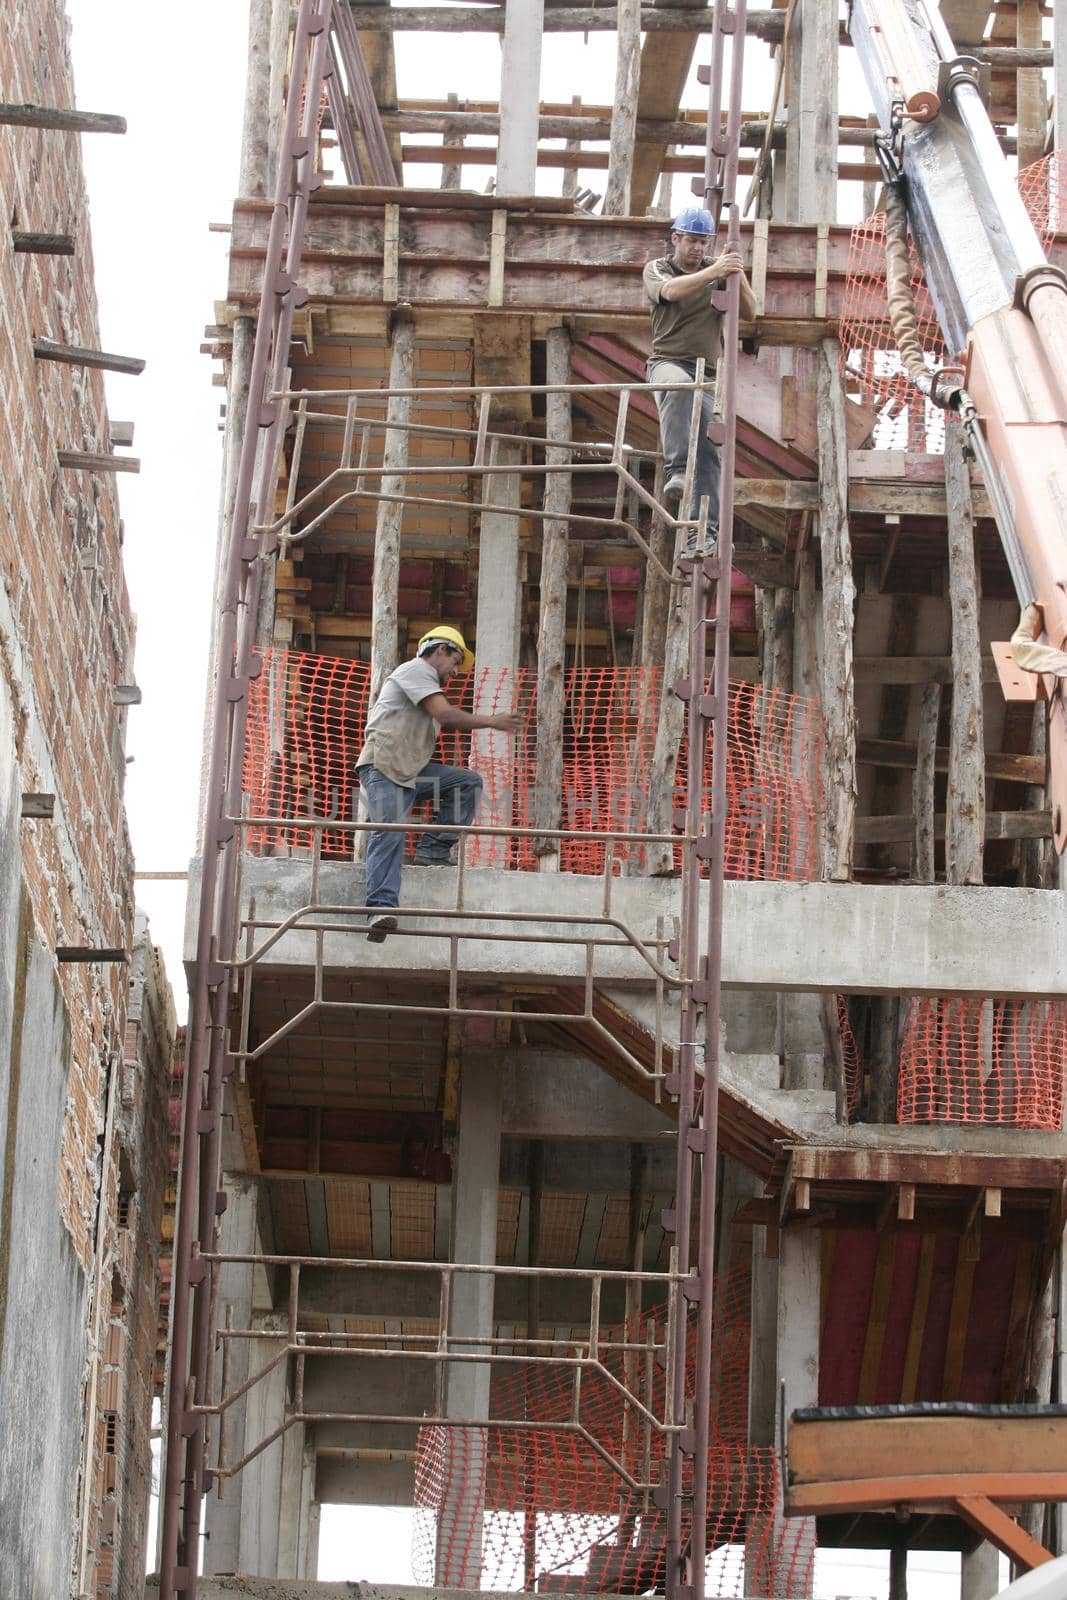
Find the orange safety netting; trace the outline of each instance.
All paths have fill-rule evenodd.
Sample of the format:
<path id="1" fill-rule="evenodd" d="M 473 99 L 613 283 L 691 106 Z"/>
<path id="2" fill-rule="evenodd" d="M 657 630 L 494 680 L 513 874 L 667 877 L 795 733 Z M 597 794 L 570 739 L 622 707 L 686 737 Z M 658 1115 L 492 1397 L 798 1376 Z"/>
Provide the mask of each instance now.
<path id="1" fill-rule="evenodd" d="M 353 821 L 357 815 L 358 783 L 354 774 L 367 712 L 370 670 L 365 663 L 320 654 L 266 651 L 262 671 L 250 686 L 243 784 L 251 816 L 270 819 L 248 831 L 249 848 L 261 853 L 311 849 L 312 831 L 298 824 L 302 816 Z M 746 683 L 731 687 L 726 844 L 726 875 L 738 878 L 808 880 L 818 874 L 822 786 L 822 728 L 816 701 Z M 577 832 L 648 831 L 655 740 L 663 692 L 659 669 L 573 669 L 566 674 L 562 827 Z M 475 670 L 448 687 L 452 701 L 486 716 L 518 705 L 524 716 L 524 729 L 514 741 L 502 735 L 443 733 L 438 758 L 449 764 L 475 767 L 485 782 L 481 820 L 505 827 L 533 827 L 538 776 L 535 673 Z M 468 848 L 469 863 L 535 870 L 533 840 L 475 839 Z M 604 870 L 604 841 L 564 839 L 559 863 L 566 872 L 592 873 Z M 352 858 L 352 835 L 326 829 L 322 848 L 329 858 Z M 689 753 L 683 739 L 675 768 L 672 805 L 684 803 Z M 711 741 L 704 762 L 705 811 L 711 807 Z M 621 870 L 627 846 L 615 846 L 615 870 Z"/>
<path id="2" fill-rule="evenodd" d="M 840 994 L 836 996 L 837 1020 L 840 1036 L 847 1120 L 852 1120 L 860 1101 L 863 1085 L 863 1071 L 857 1041 L 849 1018 L 847 997 Z"/>
<path id="3" fill-rule="evenodd" d="M 1036 1003 L 972 997 L 912 1000 L 902 1036 L 899 1064 L 898 1119 L 900 1123 L 968 1123 L 1060 1131 L 1063 1124 L 1064 1080 L 1067 1069 L 1067 1002 Z"/>
<path id="4" fill-rule="evenodd" d="M 885 214 L 880 212 L 855 225 L 851 238 L 849 265 L 839 329 L 843 362 L 850 395 L 876 410 L 878 418 L 871 442 L 875 448 L 938 453 L 944 448 L 944 412 L 931 405 L 911 381 L 898 354 L 889 320 L 885 279 Z M 1067 155 L 1053 154 L 1018 174 L 1019 191 L 1047 252 L 1053 235 L 1067 220 Z M 947 352 L 915 246 L 911 247 L 911 283 L 918 323 L 918 336 L 930 371 L 957 359 L 963 352 Z"/>
<path id="5" fill-rule="evenodd" d="M 475 1427 L 426 1426 L 420 1432 L 415 1479 L 414 1569 L 420 1582 L 442 1586 L 639 1593 L 664 1586 L 665 1518 L 654 1502 L 632 1492 L 590 1441 L 577 1433 L 538 1428 L 510 1429 L 491 1423 Z M 747 1262 L 717 1279 L 709 1418 L 708 1595 L 809 1592 L 814 1551 L 810 1524 L 783 1521 L 776 1451 L 747 1444 L 750 1331 L 750 1271 Z M 589 1437 L 641 1482 L 659 1482 L 666 1455 L 664 1435 L 645 1430 L 614 1384 L 593 1369 L 583 1372 L 577 1414 Z M 574 1414 L 574 1379 L 565 1369 L 534 1361 L 528 1366 L 497 1368 L 492 1385 L 492 1416 L 529 1422 L 568 1421 Z M 663 1414 L 665 1374 L 658 1362 L 632 1357 L 616 1351 L 603 1354 L 604 1366 L 659 1417 Z M 690 1312 L 688 1351 L 689 1393 L 695 1368 L 695 1314 Z M 653 1321 L 658 1341 L 663 1339 L 664 1309 L 644 1313 L 642 1331 Z M 688 1540 L 688 1500 L 684 1500 L 682 1540 Z M 606 1332 L 608 1341 L 621 1337 L 618 1328 Z"/>

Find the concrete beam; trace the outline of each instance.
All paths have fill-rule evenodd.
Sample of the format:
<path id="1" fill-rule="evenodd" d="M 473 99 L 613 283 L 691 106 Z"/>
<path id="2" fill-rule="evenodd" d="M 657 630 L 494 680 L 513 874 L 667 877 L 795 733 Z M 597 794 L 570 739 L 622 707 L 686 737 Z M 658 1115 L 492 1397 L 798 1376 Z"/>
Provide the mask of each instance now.
<path id="1" fill-rule="evenodd" d="M 429 1320 L 437 1318 L 440 1304 L 439 1275 L 431 1270 L 367 1268 L 349 1272 L 310 1266 L 302 1269 L 300 1283 L 301 1308 L 305 1315 L 383 1317 Z M 542 1323 L 575 1326 L 589 1319 L 589 1286 L 583 1280 L 556 1277 L 541 1281 Z M 527 1297 L 526 1278 L 520 1275 L 498 1275 L 494 1308 L 494 1321 L 525 1324 Z M 623 1314 L 623 1292 L 617 1279 L 604 1282 L 602 1293 L 602 1319 L 605 1323 L 620 1320 Z M 666 1297 L 666 1284 L 661 1292 L 654 1281 L 646 1290 L 648 1304 Z"/>
<path id="2" fill-rule="evenodd" d="M 504 1077 L 504 1136 L 566 1140 L 645 1141 L 665 1138 L 674 1139 L 673 1124 L 666 1110 L 653 1107 L 610 1078 L 586 1058 L 564 1051 L 524 1049 L 497 1053 L 495 1060 Z"/>
<path id="3" fill-rule="evenodd" d="M 1067 991 L 1067 899 L 1052 891 L 1006 888 L 758 882 L 728 882 L 725 887 L 723 983 L 730 989 L 917 994 L 993 994 L 1026 998 L 1057 998 Z M 459 923 L 442 914 L 455 901 L 455 868 L 406 869 L 401 902 L 413 911 L 405 921 L 419 941 L 401 932 L 380 945 L 370 945 L 349 916 L 349 931 L 324 935 L 324 963 L 329 970 L 366 971 L 368 978 L 418 973 L 420 1003 L 441 1003 L 448 969 L 448 936 L 461 926 L 468 934 L 459 947 L 464 980 L 543 985 L 546 977 L 568 984 L 583 982 L 585 947 L 537 943 L 537 933 L 559 934 L 559 915 L 599 917 L 602 880 L 569 874 L 523 874 L 485 869 L 466 874 L 465 915 Z M 253 895 L 259 920 L 279 921 L 308 903 L 309 862 L 247 858 L 243 869 L 243 915 Z M 635 938 L 653 941 L 659 916 L 667 926 L 679 907 L 677 880 L 621 878 L 613 881 L 613 912 Z M 628 944 L 596 950 L 595 981 L 652 992 L 650 968 Z M 263 961 L 265 971 L 308 970 L 314 963 L 315 934 L 297 929 L 280 938 Z M 321 867 L 322 900 L 340 908 L 362 904 L 363 880 L 359 868 L 331 864 Z M 185 956 L 192 960 L 201 862 L 192 863 Z M 583 923 L 574 926 L 575 937 L 619 937 L 618 931 Z M 479 940 L 477 934 L 511 929 L 525 935 L 515 942 Z M 1005 938 L 1005 929 L 1026 927 L 1026 940 Z M 528 919 L 518 924 L 501 920 L 518 909 Z M 675 990 L 667 1017 L 678 1019 Z"/>

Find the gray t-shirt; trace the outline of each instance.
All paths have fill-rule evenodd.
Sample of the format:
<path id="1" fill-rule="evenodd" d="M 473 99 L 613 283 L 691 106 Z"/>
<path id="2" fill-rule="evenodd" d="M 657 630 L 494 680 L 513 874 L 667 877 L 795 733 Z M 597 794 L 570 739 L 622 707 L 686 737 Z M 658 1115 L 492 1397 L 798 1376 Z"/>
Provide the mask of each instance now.
<path id="1" fill-rule="evenodd" d="M 412 787 L 419 772 L 434 758 L 441 725 L 421 706 L 426 697 L 443 692 L 436 670 L 424 659 L 416 658 L 399 665 L 386 680 L 367 718 L 364 744 L 355 766 L 371 765 L 399 786 Z"/>

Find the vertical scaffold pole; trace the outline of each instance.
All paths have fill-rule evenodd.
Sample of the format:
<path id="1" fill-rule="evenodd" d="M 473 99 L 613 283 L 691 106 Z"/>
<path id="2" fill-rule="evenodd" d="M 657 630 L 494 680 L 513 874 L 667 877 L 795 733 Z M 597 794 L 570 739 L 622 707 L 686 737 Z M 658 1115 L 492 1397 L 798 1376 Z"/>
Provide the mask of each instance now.
<path id="1" fill-rule="evenodd" d="M 251 368 L 249 408 L 242 439 L 217 633 L 214 698 L 202 854 L 203 866 L 182 1125 L 169 1397 L 162 1507 L 160 1600 L 196 1596 L 202 1499 L 207 1483 L 203 1414 L 193 1409 L 208 1399 L 204 1389 L 211 1336 L 206 1276 L 198 1255 L 212 1248 L 216 1224 L 221 1101 L 225 1063 L 226 960 L 236 924 L 236 870 L 240 841 L 232 820 L 240 784 L 248 684 L 257 669 L 253 649 L 263 562 L 272 552 L 254 533 L 255 508 L 272 508 L 288 403 L 271 397 L 284 388 L 308 201 L 316 184 L 316 137 L 323 82 L 329 68 L 328 44 L 334 0 L 301 0 L 295 23 L 291 77 L 278 160 L 278 179 L 264 263 L 264 275 Z"/>
<path id="2" fill-rule="evenodd" d="M 685 1275 L 677 1321 L 675 1413 L 686 1425 L 672 1443 L 668 1474 L 667 1591 L 672 1600 L 704 1600 L 707 1547 L 709 1416 L 714 1290 L 722 927 L 724 889 L 736 411 L 736 377 L 741 284 L 734 276 L 726 286 L 720 389 L 722 401 L 720 498 L 716 555 L 692 562 L 689 679 L 683 691 L 688 697 L 688 785 L 683 865 L 684 975 L 688 980 L 679 1053 L 677 1190 L 675 1212 L 679 1253 Z M 739 220 L 735 201 L 746 3 L 740 0 L 731 11 L 725 0 L 716 0 L 712 42 L 704 196 L 715 218 L 727 220 L 727 249 L 740 249 Z M 703 787 L 704 755 L 709 734 L 713 737 L 710 812 L 705 811 Z M 714 668 L 711 693 L 704 692 L 708 624 L 714 628 Z M 721 123 L 726 39 L 731 40 L 727 123 Z M 696 1063 L 701 1011 L 703 1015 L 703 1084 L 698 1094 Z M 708 876 L 706 923 L 701 929 L 701 886 L 705 862 Z M 695 1362 L 688 1361 L 691 1306 L 695 1315 Z M 688 1539 L 684 1531 L 683 1503 L 690 1504 Z M 700 1204 L 694 1204 L 699 1157 Z M 695 1265 L 691 1237 L 695 1210 Z M 694 1373 L 691 1393 L 685 1377 Z"/>

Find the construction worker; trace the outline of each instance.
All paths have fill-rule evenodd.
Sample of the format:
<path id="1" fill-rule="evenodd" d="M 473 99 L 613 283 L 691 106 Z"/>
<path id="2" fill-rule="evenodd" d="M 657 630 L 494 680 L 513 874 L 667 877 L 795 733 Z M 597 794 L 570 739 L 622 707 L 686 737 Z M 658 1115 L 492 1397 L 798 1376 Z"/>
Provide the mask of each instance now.
<path id="1" fill-rule="evenodd" d="M 652 347 L 647 369 L 649 382 L 693 382 L 698 359 L 704 357 L 709 383 L 714 383 L 715 366 L 721 351 L 721 315 L 711 304 L 711 290 L 722 287 L 730 276 L 740 275 L 740 312 L 747 321 L 755 315 L 755 302 L 738 253 L 728 250 L 711 260 L 707 254 L 715 240 L 715 225 L 709 210 L 693 207 L 681 212 L 671 223 L 671 255 L 646 264 L 642 280 L 651 305 Z M 685 481 L 694 393 L 674 390 L 656 394 L 666 474 L 664 499 L 675 514 L 697 517 L 703 496 L 709 499 L 706 549 L 713 549 L 718 522 L 720 462 L 718 447 L 706 436 L 714 415 L 713 391 L 702 394 L 692 499 L 688 507 L 680 507 Z M 689 555 L 695 553 L 695 529 L 689 536 Z"/>
<path id="2" fill-rule="evenodd" d="M 482 778 L 470 769 L 448 766 L 433 759 L 441 727 L 463 731 L 490 729 L 514 735 L 520 731 L 524 720 L 517 714 L 472 715 L 453 705 L 442 691 L 456 671 L 470 669 L 474 659 L 458 629 L 442 623 L 420 638 L 414 658 L 401 664 L 387 677 L 366 722 L 365 741 L 356 763 L 357 774 L 372 822 L 395 823 L 404 822 L 416 800 L 432 798 L 433 814 L 415 849 L 414 863 L 419 866 L 448 865 L 456 836 L 440 826 L 444 822 L 462 826 L 472 822 L 482 790 Z M 370 831 L 366 856 L 366 905 L 384 908 L 368 917 L 368 940 L 379 943 L 396 928 L 405 835 L 404 831 Z"/>

